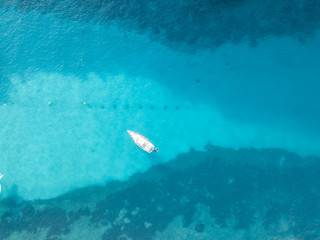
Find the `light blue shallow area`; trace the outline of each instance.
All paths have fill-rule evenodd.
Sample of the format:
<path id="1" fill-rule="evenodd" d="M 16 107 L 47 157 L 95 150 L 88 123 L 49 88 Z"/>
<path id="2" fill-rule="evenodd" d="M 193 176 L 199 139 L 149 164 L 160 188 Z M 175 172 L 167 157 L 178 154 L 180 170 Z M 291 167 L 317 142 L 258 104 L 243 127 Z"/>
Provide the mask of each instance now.
<path id="1" fill-rule="evenodd" d="M 172 1 L 166 0 L 112 1 L 55 0 L 51 1 L 25 0 L 0 0 L 0 173 L 4 175 L 0 182 L 0 239 L 13 240 L 132 239 L 240 239 L 320 239 L 319 205 L 320 107 L 320 2 L 316 0 L 277 1 L 190 0 Z M 128 128 L 145 136 L 161 151 L 148 154 L 135 145 L 127 132 Z"/>
<path id="2" fill-rule="evenodd" d="M 320 130 L 319 91 L 320 33 L 316 30 L 302 40 L 293 34 L 270 34 L 257 39 L 255 44 L 244 36 L 239 42 L 226 41 L 213 49 L 209 47 L 199 48 L 183 43 L 178 49 L 176 44 L 166 44 L 145 32 L 124 27 L 115 20 L 101 23 L 93 18 L 84 21 L 52 12 L 41 13 L 35 9 L 24 11 L 18 8 L 4 6 L 0 10 L 0 46 L 1 76 L 0 137 L 1 173 L 5 175 L 2 181 L 2 198 L 16 192 L 25 199 L 52 198 L 75 188 L 104 183 L 111 179 L 125 180 L 134 173 L 148 169 L 151 165 L 168 161 L 181 152 L 187 152 L 191 147 L 201 151 L 209 143 L 227 147 L 279 147 L 305 155 L 320 155 Z M 161 150 L 158 154 L 148 155 L 135 146 L 126 133 L 127 128 L 136 131 L 149 138 Z"/>

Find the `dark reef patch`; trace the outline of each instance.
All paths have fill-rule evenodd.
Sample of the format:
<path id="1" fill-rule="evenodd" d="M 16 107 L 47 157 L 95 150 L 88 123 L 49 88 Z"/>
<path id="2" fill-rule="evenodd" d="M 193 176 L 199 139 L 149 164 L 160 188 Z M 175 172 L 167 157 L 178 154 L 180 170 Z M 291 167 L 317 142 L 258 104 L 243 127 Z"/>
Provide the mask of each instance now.
<path id="1" fill-rule="evenodd" d="M 89 187 L 71 192 L 54 199 L 29 202 L 23 201 L 17 202 L 9 198 L 2 201 L 0 207 L 0 238 L 5 239 L 14 232 L 26 231 L 35 235 L 39 229 L 48 229 L 47 238 L 53 239 L 69 233 L 79 220 L 85 218 L 91 227 L 110 226 L 102 235 L 102 239 L 120 239 L 126 236 L 132 239 L 150 239 L 155 236 L 156 232 L 162 232 L 178 216 L 183 216 L 183 227 L 189 227 L 192 223 L 195 232 L 203 233 L 207 230 L 206 223 L 194 219 L 199 205 L 208 207 L 208 213 L 220 227 L 230 227 L 228 219 L 234 219 L 235 223 L 232 227 L 235 231 L 248 229 L 254 225 L 257 218 L 261 219 L 264 229 L 271 232 L 275 225 L 280 225 L 283 219 L 287 219 L 287 232 L 301 239 L 318 239 L 320 235 L 319 223 L 320 207 L 318 200 L 320 196 L 320 158 L 312 157 L 303 158 L 295 154 L 278 149 L 243 149 L 237 150 L 208 146 L 206 152 L 200 152 L 192 150 L 187 154 L 182 154 L 168 163 L 152 167 L 148 171 L 134 175 L 128 181 L 122 182 L 113 181 L 102 187 Z"/>
<path id="2" fill-rule="evenodd" d="M 254 46 L 259 40 L 271 35 L 278 36 L 294 36 L 302 41 L 307 37 L 312 35 L 320 26 L 320 2 L 316 0 L 305 1 L 297 0 L 287 2 L 272 0 L 263 1 L 237 0 L 198 0 L 194 1 L 188 0 L 177 1 L 155 0 L 151 1 L 145 0 L 134 1 L 118 0 L 105 0 L 99 1 L 85 0 L 63 0 L 47 1 L 19 0 L 15 1 L 1 0 L 0 6 L 6 7 L 12 6 L 21 11 L 37 11 L 41 13 L 54 13 L 58 18 L 62 18 L 85 22 L 89 21 L 108 26 L 116 21 L 120 27 L 126 30 L 149 34 L 152 39 L 181 50 L 190 47 L 194 50 L 199 49 L 214 49 L 225 43 L 238 43 L 245 39 L 249 39 Z"/>

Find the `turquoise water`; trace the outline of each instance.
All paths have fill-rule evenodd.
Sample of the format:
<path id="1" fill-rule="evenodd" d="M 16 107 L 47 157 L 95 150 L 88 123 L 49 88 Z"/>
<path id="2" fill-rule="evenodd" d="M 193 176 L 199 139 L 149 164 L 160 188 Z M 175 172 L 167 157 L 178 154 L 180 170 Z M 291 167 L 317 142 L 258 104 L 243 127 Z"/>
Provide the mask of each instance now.
<path id="1" fill-rule="evenodd" d="M 1 179 L 0 239 L 82 239 L 89 239 L 157 239 L 200 239 L 319 239 L 319 222 L 315 216 L 320 206 L 315 201 L 318 184 L 319 161 L 306 156 L 320 156 L 320 67 L 320 2 L 297 0 L 291 3 L 270 0 L 259 3 L 255 1 L 131 1 L 10 1 L 0 0 L 0 173 L 5 176 Z M 127 129 L 139 132 L 149 139 L 161 150 L 157 153 L 147 154 L 137 147 L 126 133 Z M 148 220 L 136 224 L 125 216 L 129 210 L 123 200 L 129 202 L 132 217 L 140 214 Z M 134 180 L 137 173 L 143 181 L 150 178 L 160 191 L 154 194 L 149 187 Z M 218 157 L 205 158 L 202 154 L 215 155 L 218 150 L 224 149 L 223 159 L 228 159 L 228 163 L 217 163 Z M 160 171 L 171 166 L 180 173 L 181 179 L 173 177 L 171 171 Z M 151 200 L 155 205 L 137 198 L 146 186 L 145 198 Z M 181 183 L 170 189 L 164 179 Z M 297 186 L 290 182 L 301 173 Z M 276 178 L 283 184 L 272 189 Z M 267 185 L 267 193 L 265 199 L 261 192 Z M 156 210 L 167 214 L 151 216 Z M 295 205 L 290 210 L 281 208 L 290 204 Z M 202 200 L 212 194 L 214 201 Z M 184 191 L 189 184 L 196 190 Z M 175 205 L 172 199 L 179 199 L 181 205 Z M 72 222 L 71 212 L 79 214 Z M 229 171 L 228 164 L 232 166 L 228 178 L 224 173 Z M 118 209 L 110 216 L 104 212 Z M 47 225 L 41 225 L 42 219 L 48 219 Z M 219 172 L 210 176 L 208 169 Z M 184 167 L 181 161 L 193 162 Z M 200 192 L 199 199 L 190 197 Z M 238 218 L 247 211 L 247 218 Z M 236 149 L 249 148 L 245 153 Z M 303 205 L 313 206 L 313 212 Z M 30 220 L 20 220 L 21 214 Z M 234 175 L 237 169 L 243 176 Z M 124 226 L 130 226 L 131 231 L 126 231 Z M 197 183 L 188 183 L 193 177 Z M 237 188 L 227 188 L 235 183 Z M 144 205 L 151 207 L 140 211 Z M 8 227 L 8 217 L 13 224 Z M 73 207 L 69 202 L 78 201 Z M 255 206 L 249 210 L 247 204 Z M 131 203 L 138 205 L 136 210 Z"/>

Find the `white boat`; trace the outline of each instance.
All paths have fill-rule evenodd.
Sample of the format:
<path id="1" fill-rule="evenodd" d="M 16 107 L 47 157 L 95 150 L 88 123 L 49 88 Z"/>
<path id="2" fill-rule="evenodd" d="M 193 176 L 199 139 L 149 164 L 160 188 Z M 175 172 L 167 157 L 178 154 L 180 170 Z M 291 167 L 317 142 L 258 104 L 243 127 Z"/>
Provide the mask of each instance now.
<path id="1" fill-rule="evenodd" d="M 138 133 L 128 130 L 127 131 L 135 143 L 141 148 L 145 151 L 149 153 L 153 152 L 151 151 L 158 152 L 158 149 L 146 138 Z"/>

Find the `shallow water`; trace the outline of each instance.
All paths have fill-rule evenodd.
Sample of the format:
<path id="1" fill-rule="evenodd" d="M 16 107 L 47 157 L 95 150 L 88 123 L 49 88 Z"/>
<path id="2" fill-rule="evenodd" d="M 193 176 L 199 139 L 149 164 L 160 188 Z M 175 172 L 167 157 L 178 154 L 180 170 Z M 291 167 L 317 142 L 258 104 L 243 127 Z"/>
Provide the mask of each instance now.
<path id="1" fill-rule="evenodd" d="M 320 97 L 319 93 L 320 61 L 320 2 L 297 0 L 291 3 L 268 0 L 261 4 L 254 1 L 141 1 L 137 2 L 115 1 L 2 1 L 0 8 L 0 171 L 4 176 L 1 180 L 2 191 L 0 195 L 2 217 L 0 231 L 0 239 L 71 239 L 94 232 L 94 239 L 170 239 L 214 239 L 275 239 L 319 239 L 319 223 L 308 207 L 319 208 L 314 200 L 316 196 L 318 163 L 305 156 L 320 156 Z M 160 150 L 157 154 L 146 154 L 134 144 L 127 133 L 127 128 L 138 132 L 149 138 Z M 216 149 L 205 148 L 209 144 L 226 148 L 224 155 L 233 167 L 215 162 L 215 158 L 208 160 L 208 168 L 220 172 L 216 177 L 208 176 L 202 154 L 213 154 Z M 141 189 L 149 187 L 131 177 L 142 172 L 143 179 L 152 178 L 162 191 L 146 193 L 146 203 L 141 200 Z M 181 174 L 181 183 L 171 188 L 162 180 L 178 181 L 166 171 L 154 172 L 147 169 L 157 169 L 159 164 L 176 167 Z M 123 201 L 146 208 L 139 216 L 149 221 L 136 223 L 123 217 L 131 210 Z M 283 169 L 289 160 L 295 162 L 290 167 L 292 174 L 301 175 L 298 182 L 303 186 L 295 191 Z M 240 184 L 236 189 L 223 187 L 224 173 L 234 168 L 248 178 L 235 180 L 235 176 L 227 178 L 228 184 Z M 194 191 L 204 191 L 217 196 L 211 201 L 192 198 Z M 169 207 L 163 216 L 151 215 L 160 204 Z M 243 164 L 253 158 L 257 158 L 254 168 L 249 174 Z M 234 148 L 256 148 L 240 153 L 242 161 L 236 160 Z M 246 191 L 252 191 L 254 209 L 248 209 Z M 79 193 L 79 206 L 74 210 L 72 204 L 59 205 L 61 198 L 68 202 L 76 201 Z M 115 212 L 108 216 L 108 206 L 99 201 L 113 201 Z M 193 159 L 187 171 L 176 159 Z M 283 181 L 281 187 L 271 189 L 274 175 Z M 259 196 L 264 186 L 268 186 L 268 196 Z M 194 177 L 200 182 L 194 185 L 186 180 Z M 71 220 L 72 211 L 79 211 L 75 221 Z M 294 204 L 294 210 L 283 209 L 286 204 Z M 25 221 L 20 220 L 21 214 L 29 214 Z M 247 219 L 238 218 L 249 210 Z M 46 225 L 35 219 L 48 219 Z M 290 157 L 282 158 L 277 149 Z M 315 171 L 309 178 L 306 169 Z M 269 154 L 256 153 L 262 148 Z M 173 199 L 180 199 L 177 205 L 173 204 Z M 272 171 L 267 167 L 269 157 Z M 49 228 L 54 220 L 55 229 Z M 89 191 L 89 198 L 82 193 Z M 172 236 L 173 229 L 180 229 Z M 9 228 L 7 224 L 9 220 L 13 222 Z M 123 230 L 128 224 L 131 230 Z M 302 202 L 311 206 L 302 207 Z M 116 181 L 116 187 L 109 182 Z M 246 199 L 240 199 L 243 193 Z"/>

